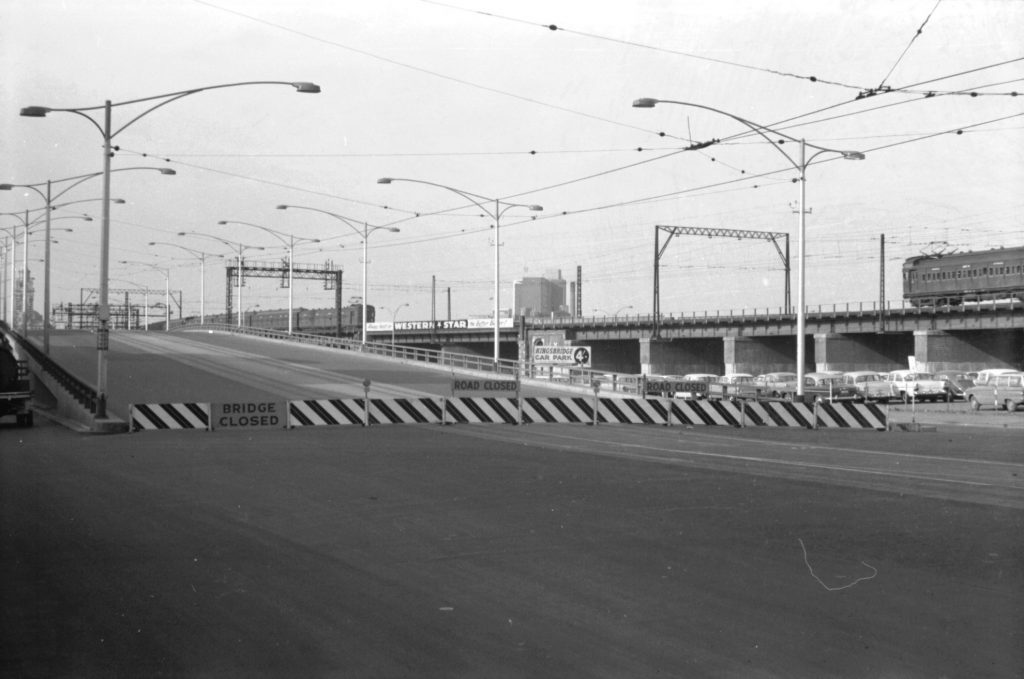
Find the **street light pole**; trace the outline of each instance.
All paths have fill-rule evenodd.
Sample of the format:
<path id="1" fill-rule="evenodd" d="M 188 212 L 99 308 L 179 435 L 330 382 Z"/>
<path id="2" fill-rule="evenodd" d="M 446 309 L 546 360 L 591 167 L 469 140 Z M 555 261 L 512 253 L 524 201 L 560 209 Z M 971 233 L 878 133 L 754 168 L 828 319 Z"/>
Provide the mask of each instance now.
<path id="1" fill-rule="evenodd" d="M 398 313 L 401 308 L 409 306 L 409 303 L 404 303 L 396 307 L 392 312 L 392 320 L 391 343 L 392 354 L 394 354 L 395 342 L 395 325 Z M 385 310 L 389 310 L 385 307 L 381 308 Z"/>
<path id="2" fill-rule="evenodd" d="M 69 112 L 83 117 L 96 127 L 103 137 L 103 204 L 100 246 L 100 268 L 97 346 L 97 395 L 94 414 L 96 419 L 106 419 L 107 381 L 107 352 L 109 348 L 109 307 L 108 300 L 109 282 L 109 209 L 112 141 L 115 136 L 149 113 L 174 101 L 203 91 L 248 85 L 283 84 L 293 86 L 299 93 L 320 93 L 320 87 L 311 82 L 251 81 L 210 86 L 147 97 L 113 104 L 109 99 L 100 107 L 54 108 L 39 106 L 21 108 L 20 115 L 28 117 L 43 117 L 52 112 Z M 112 107 L 153 101 L 157 102 L 130 120 L 116 131 L 112 130 Z M 103 126 L 99 125 L 87 112 L 96 110 L 103 109 Z"/>
<path id="3" fill-rule="evenodd" d="M 797 380 L 796 393 L 799 401 L 803 399 L 806 349 L 805 342 L 806 310 L 804 297 L 805 287 L 806 171 L 815 157 L 824 153 L 835 153 L 847 160 L 863 160 L 865 156 L 864 152 L 833 149 L 806 143 L 805 139 L 797 139 L 766 126 L 758 124 L 722 110 L 707 106 L 688 102 L 650 98 L 640 98 L 633 101 L 633 108 L 652 108 L 661 103 L 681 105 L 708 110 L 736 120 L 763 138 L 784 157 L 799 172 L 799 213 L 797 245 L 798 249 L 798 272 L 796 314 L 796 366 Z M 795 160 L 779 146 L 780 142 L 774 141 L 766 135 L 765 130 L 791 141 L 800 143 L 799 163 Z M 716 139 L 708 143 L 694 144 L 693 148 L 702 148 L 721 141 Z M 806 146 L 810 146 L 817 150 L 810 158 L 806 157 Z"/>
<path id="4" fill-rule="evenodd" d="M 282 204 L 275 207 L 282 210 L 290 209 L 301 209 L 316 212 L 330 216 L 343 222 L 359 235 L 362 235 L 363 249 L 362 285 L 362 320 L 361 347 L 365 348 L 367 341 L 367 280 L 368 258 L 368 238 L 370 234 L 378 230 L 385 230 L 391 232 L 400 232 L 400 228 L 380 225 L 371 227 L 364 221 L 359 222 L 339 214 L 316 208 L 304 206 Z M 358 223 L 362 224 L 362 234 L 356 225 Z"/>
<path id="5" fill-rule="evenodd" d="M 119 263 L 125 264 L 145 266 L 153 269 L 163 274 L 165 278 L 165 332 L 169 332 L 170 326 L 170 320 L 169 275 L 170 269 L 143 262 L 123 260 L 119 260 Z"/>
<path id="6" fill-rule="evenodd" d="M 288 253 L 288 334 L 293 335 L 293 252 L 296 239 L 294 235 L 281 232 L 273 229 L 248 222 L 222 220 L 217 222 L 220 225 L 228 225 L 235 224 L 253 227 L 269 233 L 282 242 L 287 249 Z M 321 240 L 314 238 L 300 238 L 297 240 L 317 243 Z"/>
<path id="7" fill-rule="evenodd" d="M 173 243 L 158 241 L 152 241 L 147 244 L 151 246 L 156 245 L 164 245 L 178 248 L 187 251 L 195 257 L 199 259 L 201 267 L 200 290 L 200 325 L 205 324 L 205 263 L 206 253 Z M 216 256 L 222 257 L 220 254 Z"/>
<path id="8" fill-rule="evenodd" d="M 238 327 L 242 328 L 242 313 L 243 315 L 241 290 L 242 286 L 242 255 L 245 249 L 251 249 L 263 251 L 266 248 L 259 246 L 252 246 L 234 241 L 230 241 L 214 235 L 193 231 L 187 232 L 178 232 L 177 236 L 198 236 L 210 239 L 215 240 L 232 248 L 237 248 L 237 283 L 238 291 L 237 295 L 238 301 Z M 231 300 L 226 300 L 226 303 Z M 227 321 L 230 322 L 228 317 Z"/>
<path id="9" fill-rule="evenodd" d="M 521 207 L 533 211 L 542 211 L 544 207 L 534 204 L 520 204 L 503 201 L 498 198 L 493 199 L 445 185 L 423 180 L 405 178 L 383 177 L 377 180 L 377 184 L 389 184 L 399 181 L 423 184 L 447 190 L 456 194 L 468 200 L 481 209 L 494 220 L 495 237 L 494 242 L 495 251 L 494 262 L 495 275 L 494 290 L 494 339 L 493 358 L 494 368 L 497 373 L 500 357 L 500 221 L 503 214 L 512 208 Z M 493 201 L 494 205 L 493 212 L 486 206 Z"/>

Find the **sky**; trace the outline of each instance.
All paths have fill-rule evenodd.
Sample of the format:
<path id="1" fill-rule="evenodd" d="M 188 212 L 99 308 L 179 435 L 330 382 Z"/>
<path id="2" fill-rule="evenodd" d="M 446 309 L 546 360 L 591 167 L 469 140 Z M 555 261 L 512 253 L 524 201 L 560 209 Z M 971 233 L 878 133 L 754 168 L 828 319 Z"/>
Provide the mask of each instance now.
<path id="1" fill-rule="evenodd" d="M 143 169 L 112 173 L 110 236 L 110 288 L 180 291 L 186 316 L 200 313 L 200 253 L 205 253 L 205 313 L 224 311 L 225 261 L 238 253 L 220 240 L 244 244 L 246 261 L 283 262 L 292 237 L 296 265 L 342 267 L 344 301 L 361 297 L 363 269 L 379 320 L 432 318 L 474 318 L 492 313 L 495 278 L 495 199 L 503 210 L 498 224 L 500 305 L 511 307 L 513 280 L 537 276 L 580 277 L 583 315 L 651 313 L 656 227 L 660 225 L 789 234 L 794 291 L 798 266 L 799 139 L 806 139 L 806 304 L 865 306 L 901 297 L 900 263 L 923 252 L 987 249 L 1024 242 L 1024 96 L 1024 10 L 1024 3 L 1013 0 L 634 0 L 344 0 L 65 0 L 2 0 L 0 12 L 0 184 L 37 184 L 101 171 L 103 134 L 81 115 L 56 111 L 43 118 L 20 117 L 22 107 L 91 108 L 112 101 L 114 168 L 172 168 L 174 177 Z M 675 314 L 781 307 L 784 302 L 784 263 L 770 240 L 679 234 L 661 253 L 661 311 Z M 51 261 L 51 303 L 94 301 L 100 271 L 100 179 L 89 179 L 67 191 L 55 216 Z M 0 241 L 9 255 L 15 230 L 20 269 L 23 211 L 34 219 L 44 202 L 33 190 L 0 191 Z M 243 308 L 287 309 L 289 292 L 275 279 L 248 279 L 243 292 Z M 329 308 L 335 296 L 319 281 L 295 281 L 294 307 Z M 315 82 L 323 91 L 306 95 L 285 84 L 232 86 L 199 92 L 148 110 L 166 99 L 125 103 L 198 88 L 250 82 Z M 28 241 L 29 266 L 41 289 L 44 233 L 34 225 Z M 633 108 L 639 97 L 686 103 Z M 864 160 L 844 160 L 839 151 L 861 151 Z M 417 180 L 379 184 L 380 176 Z M 278 210 L 280 203 L 311 208 Z"/>

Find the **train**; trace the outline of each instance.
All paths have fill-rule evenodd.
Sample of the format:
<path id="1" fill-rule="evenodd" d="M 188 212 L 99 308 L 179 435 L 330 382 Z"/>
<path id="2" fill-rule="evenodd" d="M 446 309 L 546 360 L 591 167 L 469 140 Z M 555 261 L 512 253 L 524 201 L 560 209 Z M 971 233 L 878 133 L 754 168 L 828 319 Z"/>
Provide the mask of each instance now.
<path id="1" fill-rule="evenodd" d="M 993 302 L 1007 302 L 1018 304 L 1024 301 L 1024 246 L 920 256 L 908 258 L 903 265 L 903 297 L 914 307 L 959 306 L 970 303 Z"/>
<path id="2" fill-rule="evenodd" d="M 302 308 L 293 310 L 293 331 L 314 334 L 335 334 L 338 326 L 335 308 L 308 309 Z M 257 310 L 245 312 L 242 319 L 244 325 L 250 327 L 284 331 L 288 331 L 288 309 L 275 309 L 273 310 Z M 342 336 L 359 334 L 362 327 L 362 304 L 354 304 L 341 308 L 341 332 Z M 375 306 L 366 305 L 366 319 L 368 323 L 375 321 Z M 207 323 L 226 323 L 224 314 L 205 317 Z"/>

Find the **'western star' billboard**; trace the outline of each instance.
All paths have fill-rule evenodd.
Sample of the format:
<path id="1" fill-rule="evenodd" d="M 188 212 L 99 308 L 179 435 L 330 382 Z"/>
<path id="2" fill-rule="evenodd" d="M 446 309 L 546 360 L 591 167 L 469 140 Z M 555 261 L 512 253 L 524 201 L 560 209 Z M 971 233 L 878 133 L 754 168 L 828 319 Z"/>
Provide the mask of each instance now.
<path id="1" fill-rule="evenodd" d="M 591 350 L 589 346 L 549 346 L 541 345 L 533 347 L 533 360 L 534 364 L 568 365 L 579 367 L 591 367 Z"/>

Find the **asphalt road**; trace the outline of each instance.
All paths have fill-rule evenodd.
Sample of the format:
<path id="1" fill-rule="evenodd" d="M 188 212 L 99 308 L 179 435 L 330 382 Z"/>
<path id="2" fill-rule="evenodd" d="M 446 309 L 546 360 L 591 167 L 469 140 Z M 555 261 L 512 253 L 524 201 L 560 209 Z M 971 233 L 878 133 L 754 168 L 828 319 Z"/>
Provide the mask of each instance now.
<path id="1" fill-rule="evenodd" d="M 41 417 L 31 431 L 0 424 L 0 677 L 1024 677 L 1024 464 L 1020 413 L 962 414 L 954 404 L 891 410 L 896 420 L 937 423 L 934 431 L 896 432 L 569 425 L 393 426 L 154 432 L 107 436 L 77 435 Z M 368 376 L 382 395 L 445 393 L 451 376 L 354 354 L 243 338 L 153 333 L 112 339 L 111 410 L 133 402 L 358 396 Z M 96 366 L 91 335 L 55 337 L 54 355 L 87 379 Z"/>
<path id="2" fill-rule="evenodd" d="M 165 403 L 198 402 L 208 403 L 272 401 L 332 398 L 363 398 L 365 380 L 371 380 L 371 398 L 450 395 L 453 375 L 450 371 L 390 360 L 369 354 L 226 333 L 176 332 L 111 333 L 108 357 L 108 410 L 126 421 L 130 403 Z M 56 332 L 51 339 L 51 356 L 63 367 L 91 385 L 96 383 L 96 360 L 95 337 L 90 332 Z M 562 391 L 535 385 L 523 385 L 524 396 L 565 395 Z"/>
<path id="3" fill-rule="evenodd" d="M 22 677 L 1009 677 L 1024 675 L 1024 472 L 1018 431 L 975 428 L 933 433 L 778 430 L 621 426 L 396 426 L 205 432 L 165 431 L 99 437 L 74 434 L 45 420 L 31 431 L 0 426 L 0 638 L 0 675 Z"/>

